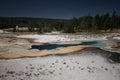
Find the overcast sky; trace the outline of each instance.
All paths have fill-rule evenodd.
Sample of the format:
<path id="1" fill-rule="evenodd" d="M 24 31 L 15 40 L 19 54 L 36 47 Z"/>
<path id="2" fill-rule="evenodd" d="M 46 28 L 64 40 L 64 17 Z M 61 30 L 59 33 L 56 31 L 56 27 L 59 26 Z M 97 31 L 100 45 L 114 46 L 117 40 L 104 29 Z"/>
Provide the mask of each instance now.
<path id="1" fill-rule="evenodd" d="M 120 13 L 120 0 L 0 0 L 0 16 L 3 17 L 31 17 L 48 18 L 64 18 L 64 19 L 68 18 L 72 18 L 74 16 L 78 17 L 79 16 L 84 16 L 90 14 L 94 16 L 96 13 L 103 14 L 107 12 L 111 13 L 115 11 L 118 13 Z"/>

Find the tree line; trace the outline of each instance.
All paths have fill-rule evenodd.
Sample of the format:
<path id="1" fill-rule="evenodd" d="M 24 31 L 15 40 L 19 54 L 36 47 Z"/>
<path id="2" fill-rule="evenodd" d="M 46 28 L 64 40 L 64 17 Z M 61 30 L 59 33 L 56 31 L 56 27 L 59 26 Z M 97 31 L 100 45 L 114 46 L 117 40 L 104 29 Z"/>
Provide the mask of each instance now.
<path id="1" fill-rule="evenodd" d="M 101 14 L 97 14 L 94 16 L 89 15 L 81 17 L 74 17 L 71 19 L 51 19 L 41 18 L 37 18 L 21 17 L 0 17 L 0 29 L 4 29 L 13 28 L 13 31 L 16 31 L 16 26 L 23 27 L 28 27 L 27 33 L 28 32 L 36 32 L 34 31 L 41 32 L 45 32 L 56 31 L 60 31 L 68 33 L 72 33 L 85 31 L 89 32 L 104 31 L 108 31 L 119 30 L 120 28 L 120 14 L 119 14 L 115 12 L 111 13 L 113 14 L 106 13 L 106 14 L 99 15 Z"/>
<path id="2" fill-rule="evenodd" d="M 68 32 L 77 32 L 86 31 L 90 32 L 103 31 L 108 31 L 119 30 L 120 28 L 120 14 L 118 14 L 115 12 L 114 11 L 111 15 L 108 13 L 102 15 L 96 14 L 94 17 L 89 15 L 77 18 L 76 17 L 72 17 L 74 18 L 70 20 L 68 24 L 67 22 L 65 26 L 67 25 L 68 26 L 66 30 Z"/>

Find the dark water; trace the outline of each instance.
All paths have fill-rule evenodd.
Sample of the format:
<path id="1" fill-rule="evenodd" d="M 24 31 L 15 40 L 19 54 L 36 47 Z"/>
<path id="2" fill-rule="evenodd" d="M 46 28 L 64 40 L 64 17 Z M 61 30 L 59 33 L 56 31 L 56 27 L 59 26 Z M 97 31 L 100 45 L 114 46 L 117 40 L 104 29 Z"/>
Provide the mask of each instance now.
<path id="1" fill-rule="evenodd" d="M 106 44 L 101 42 L 96 41 L 93 41 L 89 42 L 83 42 L 79 44 L 53 44 L 39 45 L 32 45 L 32 49 L 46 50 L 50 50 L 62 47 L 74 46 L 85 45 L 93 46 L 97 47 L 107 53 L 104 54 L 108 55 L 106 57 L 112 61 L 118 63 L 120 63 L 120 53 L 108 51 L 104 50 L 104 49 L 106 46 Z"/>
<path id="2" fill-rule="evenodd" d="M 101 48 L 103 48 L 107 45 L 106 44 L 101 42 L 96 41 L 93 41 L 89 42 L 84 42 L 77 44 L 53 44 L 39 45 L 32 45 L 32 49 L 33 49 L 46 50 L 44 49 L 49 50 L 50 50 L 62 47 L 74 46 L 85 45 L 93 46 Z"/>

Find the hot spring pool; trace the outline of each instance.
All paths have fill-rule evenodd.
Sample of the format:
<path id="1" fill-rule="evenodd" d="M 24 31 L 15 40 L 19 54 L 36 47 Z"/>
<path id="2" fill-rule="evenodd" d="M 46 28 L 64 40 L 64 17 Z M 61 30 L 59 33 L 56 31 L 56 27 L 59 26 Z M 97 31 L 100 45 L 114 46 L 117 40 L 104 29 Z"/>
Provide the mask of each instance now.
<path id="1" fill-rule="evenodd" d="M 39 45 L 32 45 L 31 48 L 33 49 L 46 50 L 50 50 L 63 47 L 74 46 L 78 46 L 82 45 L 91 46 L 102 48 L 103 48 L 107 45 L 105 43 L 97 41 L 92 41 L 88 42 L 84 42 L 77 44 L 53 44 Z"/>

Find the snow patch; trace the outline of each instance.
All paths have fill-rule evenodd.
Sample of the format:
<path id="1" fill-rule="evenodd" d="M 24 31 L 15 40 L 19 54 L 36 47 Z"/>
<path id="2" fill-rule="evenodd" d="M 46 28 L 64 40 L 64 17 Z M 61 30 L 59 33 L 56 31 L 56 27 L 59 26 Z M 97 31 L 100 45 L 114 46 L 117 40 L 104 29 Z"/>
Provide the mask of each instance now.
<path id="1" fill-rule="evenodd" d="M 120 37 L 113 37 L 113 39 L 116 39 L 120 40 Z"/>
<path id="2" fill-rule="evenodd" d="M 4 33 L 4 31 L 2 30 L 0 30 L 0 33 Z"/>
<path id="3" fill-rule="evenodd" d="M 107 37 L 106 39 L 107 36 L 96 36 L 82 35 L 21 35 L 16 37 L 21 38 L 30 38 L 35 39 L 35 42 L 44 42 L 42 43 L 47 42 L 60 42 L 73 41 L 87 41 L 100 40 L 107 40 Z"/>

